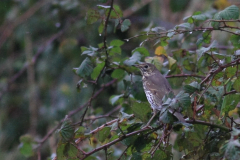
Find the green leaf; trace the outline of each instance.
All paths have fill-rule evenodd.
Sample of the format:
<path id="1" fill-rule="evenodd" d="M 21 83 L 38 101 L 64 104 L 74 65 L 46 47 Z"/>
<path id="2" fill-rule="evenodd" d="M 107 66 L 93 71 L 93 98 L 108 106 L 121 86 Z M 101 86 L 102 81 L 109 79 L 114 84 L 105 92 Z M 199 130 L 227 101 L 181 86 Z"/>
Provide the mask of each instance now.
<path id="1" fill-rule="evenodd" d="M 218 101 L 220 102 L 221 101 L 223 97 L 222 97 L 224 93 L 224 86 L 219 86 L 215 87 L 209 87 L 207 90 L 207 92 L 211 94 L 211 95 L 215 95 Z"/>
<path id="2" fill-rule="evenodd" d="M 234 109 L 235 109 L 236 105 L 239 103 L 240 99 L 240 95 L 238 94 L 230 94 L 232 95 L 227 95 L 223 98 L 223 102 L 221 108 L 221 114 L 225 113 L 228 114 L 228 112 Z"/>
<path id="3" fill-rule="evenodd" d="M 104 22 L 101 22 L 101 23 L 98 28 L 98 32 L 101 37 L 101 35 L 104 29 Z"/>
<path id="4" fill-rule="evenodd" d="M 113 5 L 113 9 L 114 8 L 111 12 L 110 14 L 110 18 L 113 19 L 121 18 L 123 15 L 123 14 L 119 6 L 117 5 Z M 110 9 L 108 9 L 110 8 L 106 9 L 105 16 L 108 16 Z"/>
<path id="5" fill-rule="evenodd" d="M 200 86 L 198 82 L 195 81 L 189 84 L 184 86 L 184 91 L 190 94 L 194 93 L 195 91 L 199 91 L 200 90 Z"/>
<path id="6" fill-rule="evenodd" d="M 57 147 L 57 160 L 76 159 L 82 158 L 81 155 L 80 151 L 71 143 L 59 143 Z"/>
<path id="7" fill-rule="evenodd" d="M 202 57 L 204 53 L 211 51 L 214 51 L 218 46 L 218 45 L 217 41 L 214 40 L 209 47 L 205 48 L 206 47 L 202 47 L 196 51 L 198 56 L 197 60 L 198 60 Z"/>
<path id="8" fill-rule="evenodd" d="M 156 151 L 152 159 L 155 160 L 159 160 L 160 156 L 161 158 L 161 160 L 168 160 L 171 158 L 169 157 L 168 156 L 165 152 L 164 150 L 160 150 L 160 149 Z"/>
<path id="9" fill-rule="evenodd" d="M 62 142 L 66 143 L 64 142 L 70 142 L 74 137 L 74 130 L 75 130 L 74 126 L 71 121 L 70 119 L 65 119 L 62 125 L 61 126 L 61 127 L 58 131 L 58 132 L 60 135 L 62 139 L 61 138 Z"/>
<path id="10" fill-rule="evenodd" d="M 130 66 L 134 65 L 135 63 L 140 61 L 142 56 L 141 55 L 139 52 L 134 52 L 132 56 L 128 59 L 124 61 L 124 64 Z"/>
<path id="11" fill-rule="evenodd" d="M 167 37 L 163 37 L 161 38 L 160 39 L 160 45 L 163 46 L 163 47 L 168 45 L 168 40 L 171 38 Z"/>
<path id="12" fill-rule="evenodd" d="M 106 140 L 110 133 L 111 127 L 104 127 L 103 129 L 98 132 L 98 140 L 102 143 Z"/>
<path id="13" fill-rule="evenodd" d="M 192 28 L 192 27 L 190 23 L 182 23 L 182 24 L 175 26 L 177 27 L 186 28 L 184 29 L 191 30 Z"/>
<path id="14" fill-rule="evenodd" d="M 96 80 L 98 76 L 99 76 L 105 65 L 105 62 L 101 62 L 103 63 L 98 63 L 97 65 L 93 70 L 92 75 L 91 73 L 91 78 L 94 80 Z"/>
<path id="15" fill-rule="evenodd" d="M 85 137 L 84 135 L 86 128 L 84 126 L 80 126 L 75 132 L 75 134 L 74 138 L 78 138 Z"/>
<path id="16" fill-rule="evenodd" d="M 224 72 L 223 74 L 223 72 L 218 72 L 220 73 L 217 73 L 214 77 L 212 81 L 212 85 L 214 86 L 218 86 L 222 85 L 223 81 Z"/>
<path id="17" fill-rule="evenodd" d="M 91 46 L 88 48 L 83 46 L 81 47 L 82 53 L 82 55 L 87 54 L 85 55 L 91 56 L 95 56 L 97 54 L 98 48 L 95 48 Z"/>
<path id="18" fill-rule="evenodd" d="M 232 5 L 219 12 L 214 15 L 213 19 L 216 20 L 231 20 L 238 19 L 239 17 L 239 9 L 236 5 Z M 214 22 L 214 20 L 211 24 L 213 28 L 217 29 L 220 25 L 220 22 Z"/>
<path id="19" fill-rule="evenodd" d="M 172 29 L 170 29 L 169 31 L 168 29 L 167 37 L 171 38 L 175 33 L 176 32 Z"/>
<path id="20" fill-rule="evenodd" d="M 186 21 L 186 19 L 188 23 L 191 23 L 199 21 L 203 21 L 207 19 L 207 16 L 205 14 L 201 14 L 201 13 L 202 12 L 198 11 L 196 12 L 191 16 L 186 17 L 182 20 Z"/>
<path id="21" fill-rule="evenodd" d="M 119 80 L 123 78 L 124 78 L 125 75 L 125 71 L 121 69 L 116 69 L 112 72 L 111 77 Z"/>
<path id="22" fill-rule="evenodd" d="M 153 27 L 155 28 L 151 28 L 151 31 L 158 33 L 160 33 L 160 31 L 165 31 L 167 30 L 163 27 Z"/>
<path id="23" fill-rule="evenodd" d="M 119 99 L 125 95 L 123 94 L 119 95 L 112 95 L 110 98 L 110 102 L 112 105 L 116 104 L 116 101 L 117 103 Z"/>
<path id="24" fill-rule="evenodd" d="M 130 25 L 131 25 L 131 21 L 128 19 L 126 19 L 122 22 L 121 27 L 121 31 L 124 32 L 129 29 Z"/>
<path id="25" fill-rule="evenodd" d="M 33 138 L 29 135 L 25 135 L 20 137 L 20 143 L 21 141 L 19 148 L 20 151 L 22 155 L 24 155 L 26 157 L 30 157 L 34 155 L 33 144 Z"/>
<path id="26" fill-rule="evenodd" d="M 125 43 L 123 41 L 116 39 L 114 41 L 113 39 L 110 43 L 110 46 L 118 46 L 119 47 L 123 45 Z"/>
<path id="27" fill-rule="evenodd" d="M 98 20 L 99 18 L 100 20 L 100 16 L 101 17 L 99 12 L 95 10 L 91 9 L 89 9 L 86 14 L 87 25 L 88 24 L 92 24 Z"/>
<path id="28" fill-rule="evenodd" d="M 191 99 L 188 93 L 183 93 L 185 92 L 181 91 L 176 95 L 176 98 L 177 100 L 184 109 L 188 109 L 191 104 Z"/>
<path id="29" fill-rule="evenodd" d="M 129 137 L 122 140 L 121 143 L 122 143 L 126 146 L 132 145 L 134 142 L 138 137 L 139 136 L 131 136 L 133 137 Z"/>
<path id="30" fill-rule="evenodd" d="M 234 81 L 233 86 L 233 88 L 238 92 L 240 92 L 240 77 L 239 77 Z"/>
<path id="31" fill-rule="evenodd" d="M 70 160 L 70 158 L 75 159 L 79 159 L 80 155 L 80 152 L 76 146 L 71 143 L 67 143 L 67 144 L 64 149 L 64 155 Z"/>
<path id="32" fill-rule="evenodd" d="M 146 102 L 142 102 L 134 101 L 132 99 L 131 103 L 132 105 L 131 107 L 133 112 L 135 116 L 141 120 L 141 121 L 146 123 L 147 122 L 149 121 L 149 116 L 148 116 L 151 112 L 150 104 Z"/>
<path id="33" fill-rule="evenodd" d="M 89 76 L 92 72 L 93 70 L 92 63 L 88 57 L 86 58 L 85 59 L 81 64 L 80 66 L 76 71 L 77 75 L 81 76 L 79 77 L 84 77 Z"/>
<path id="34" fill-rule="evenodd" d="M 164 123 L 173 123 L 175 120 L 172 114 L 170 113 L 169 112 L 167 109 L 166 110 L 162 110 L 160 114 L 159 121 L 163 122 Z"/>
<path id="35" fill-rule="evenodd" d="M 109 55 L 113 57 L 113 55 L 115 59 L 116 58 L 116 54 L 122 55 L 121 54 L 122 51 L 121 48 L 117 46 L 113 46 L 110 50 Z"/>
<path id="36" fill-rule="evenodd" d="M 203 38 L 202 37 L 198 39 L 196 43 L 198 47 L 201 47 L 203 42 Z"/>
<path id="37" fill-rule="evenodd" d="M 230 67 L 226 68 L 225 72 L 227 76 L 227 78 L 230 78 L 236 74 L 237 68 L 236 66 L 232 66 L 234 67 Z"/>
<path id="38" fill-rule="evenodd" d="M 220 149 L 220 153 L 222 153 L 224 159 L 234 160 L 238 160 L 240 155 L 240 149 L 239 151 L 240 143 L 238 137 L 239 137 L 240 131 L 237 129 L 233 128 L 233 131 L 231 133 L 231 139 L 227 141 L 222 145 Z"/>
<path id="39" fill-rule="evenodd" d="M 138 52 L 145 56 L 149 56 L 150 54 L 148 50 L 144 47 L 139 47 L 135 48 L 132 52 L 132 53 L 137 52 Z"/>
<path id="40" fill-rule="evenodd" d="M 64 154 L 64 150 L 65 150 L 66 143 L 59 143 L 57 146 L 56 155 L 57 153 L 57 160 L 66 160 L 66 158 Z"/>
<path id="41" fill-rule="evenodd" d="M 200 15 L 194 15 L 191 17 L 195 20 L 201 21 L 205 21 L 207 19 L 206 15 L 202 14 L 198 14 Z"/>
<path id="42" fill-rule="evenodd" d="M 195 63 L 194 63 L 189 59 L 188 58 L 183 61 L 183 65 L 185 69 L 190 71 L 194 71 L 196 66 L 195 67 Z"/>
<path id="43" fill-rule="evenodd" d="M 203 40 L 204 43 L 209 44 L 211 43 L 211 34 L 212 36 L 211 31 L 202 31 L 205 33 L 202 34 Z"/>
<path id="44" fill-rule="evenodd" d="M 232 43 L 234 47 L 239 48 L 240 48 L 240 36 L 238 35 L 233 34 L 232 36 L 231 34 L 230 40 Z M 238 31 L 235 32 L 238 34 L 240 34 L 240 32 Z"/>

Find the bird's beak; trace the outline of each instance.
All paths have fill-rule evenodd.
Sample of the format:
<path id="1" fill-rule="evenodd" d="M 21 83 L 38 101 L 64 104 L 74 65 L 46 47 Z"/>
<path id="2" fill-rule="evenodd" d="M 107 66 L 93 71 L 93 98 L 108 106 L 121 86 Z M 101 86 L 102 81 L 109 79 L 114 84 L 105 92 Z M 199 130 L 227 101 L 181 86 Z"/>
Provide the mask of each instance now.
<path id="1" fill-rule="evenodd" d="M 136 64 L 132 66 L 139 68 L 141 65 L 142 64 Z"/>

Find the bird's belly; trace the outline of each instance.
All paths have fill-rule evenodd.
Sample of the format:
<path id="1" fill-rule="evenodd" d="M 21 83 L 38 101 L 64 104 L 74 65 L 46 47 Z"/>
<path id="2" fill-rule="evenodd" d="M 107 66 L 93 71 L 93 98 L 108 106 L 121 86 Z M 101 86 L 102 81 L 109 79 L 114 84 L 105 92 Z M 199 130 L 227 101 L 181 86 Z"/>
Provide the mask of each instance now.
<path id="1" fill-rule="evenodd" d="M 145 91 L 146 96 L 148 101 L 150 104 L 152 109 L 157 110 L 155 109 L 160 109 L 160 104 L 158 104 L 158 101 L 154 95 L 149 91 Z"/>

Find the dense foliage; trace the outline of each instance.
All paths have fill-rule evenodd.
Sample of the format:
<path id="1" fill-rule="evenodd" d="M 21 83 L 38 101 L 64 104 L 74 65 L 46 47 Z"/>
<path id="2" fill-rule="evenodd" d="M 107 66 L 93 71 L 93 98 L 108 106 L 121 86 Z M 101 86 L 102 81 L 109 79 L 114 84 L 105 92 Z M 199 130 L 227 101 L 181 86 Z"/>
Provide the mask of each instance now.
<path id="1" fill-rule="evenodd" d="M 196 11 L 190 16 L 183 18 L 183 23 L 167 28 L 152 23 L 142 31 L 136 26 L 137 32 L 126 38 L 127 34 L 134 24 L 134 20 L 126 18 L 127 12 L 123 13 L 123 4 L 128 2 L 117 3 L 113 0 L 105 1 L 99 1 L 99 4 L 90 4 L 84 1 L 68 0 L 60 1 L 56 0 L 30 19 L 26 26 L 22 26 L 13 31 L 21 23 L 49 1 L 38 1 L 17 20 L 11 21 L 11 15 L 8 15 L 9 19 L 0 28 L 2 32 L 0 43 L 2 57 L 7 57 L 8 53 L 17 58 L 12 67 L 8 66 L 8 61 L 4 59 L 0 60 L 5 64 L 3 76 L 10 79 L 1 78 L 1 115 L 16 114 L 14 121 L 4 117 L 0 119 L 1 124 L 13 125 L 5 128 L 1 126 L 6 131 L 0 135 L 6 140 L 0 143 L 10 149 L 14 148 L 17 139 L 21 134 L 19 149 L 22 156 L 38 159 L 46 157 L 60 160 L 69 159 L 157 159 L 166 160 L 174 158 L 191 159 L 239 159 L 240 153 L 239 130 L 240 75 L 239 77 L 240 47 L 239 6 L 229 4 L 221 10 L 208 9 L 204 12 Z M 154 120 L 149 128 L 142 128 L 148 121 L 151 116 L 152 111 L 143 91 L 140 71 L 132 65 L 146 61 L 155 65 L 160 72 L 165 75 L 174 90 L 175 94 L 165 95 L 163 99 L 163 109 Z M 180 110 L 187 122 L 180 122 L 167 110 L 169 109 Z M 184 6 L 177 8 L 172 0 L 170 6 L 176 10 L 185 10 Z M 26 86 L 29 90 L 23 95 L 19 95 L 17 90 L 24 90 Z M 21 120 L 16 120 L 21 113 L 27 115 Z M 86 5 L 83 11 L 78 12 L 78 6 Z M 27 3 L 22 3 L 22 10 L 26 10 Z M 24 55 L 18 55 L 18 51 L 24 49 Z M 76 85 L 77 89 L 69 87 L 69 83 Z M 20 78 L 27 70 L 27 78 Z M 5 2 L 6 6 L 11 6 L 11 2 Z M 14 31 L 14 38 L 8 39 Z M 181 2 L 187 6 L 189 1 Z M 12 135 L 18 129 L 18 135 Z M 21 59 L 26 59 L 25 65 Z M 45 12 L 50 13 L 46 18 Z M 42 33 L 42 37 L 37 36 Z"/>

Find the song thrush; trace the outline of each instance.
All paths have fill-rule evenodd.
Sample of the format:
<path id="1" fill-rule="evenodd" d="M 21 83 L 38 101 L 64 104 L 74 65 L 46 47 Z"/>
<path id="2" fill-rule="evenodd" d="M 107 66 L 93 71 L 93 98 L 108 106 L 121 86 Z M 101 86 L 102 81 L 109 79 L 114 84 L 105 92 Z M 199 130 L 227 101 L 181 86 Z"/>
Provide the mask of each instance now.
<path id="1" fill-rule="evenodd" d="M 153 64 L 147 63 L 141 63 L 143 64 L 133 65 L 138 68 L 139 68 L 142 74 L 142 80 L 143 86 L 147 99 L 150 104 L 152 109 L 153 109 L 153 115 L 145 127 L 149 126 L 151 122 L 156 115 L 157 114 L 157 110 L 161 110 L 162 106 L 162 100 L 163 96 L 167 94 L 172 91 L 172 89 L 166 78 L 161 74 Z M 184 121 L 185 121 L 182 115 L 179 113 L 170 109 L 169 108 L 169 112 L 175 115 L 179 120 Z"/>

